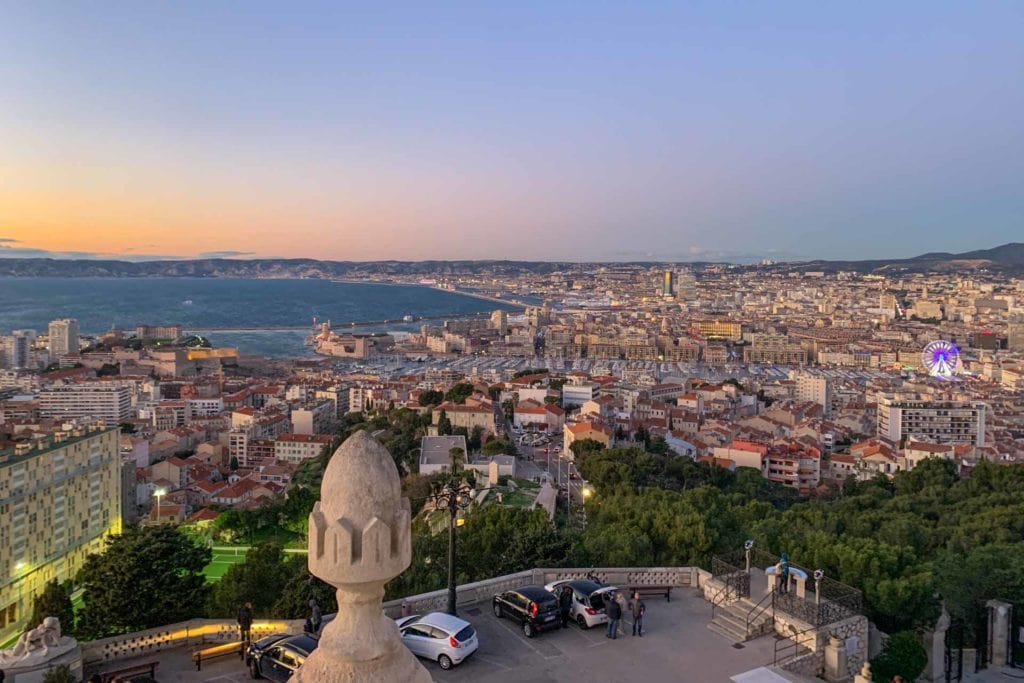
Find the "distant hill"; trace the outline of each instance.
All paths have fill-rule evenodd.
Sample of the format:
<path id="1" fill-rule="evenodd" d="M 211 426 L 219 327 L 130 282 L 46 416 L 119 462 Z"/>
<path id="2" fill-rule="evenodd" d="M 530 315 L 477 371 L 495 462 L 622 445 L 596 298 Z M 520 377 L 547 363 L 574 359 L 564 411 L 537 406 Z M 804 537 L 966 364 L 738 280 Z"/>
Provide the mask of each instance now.
<path id="1" fill-rule="evenodd" d="M 566 262 L 492 260 L 426 261 L 376 261 L 372 262 L 324 261 L 313 259 L 206 259 L 135 262 L 112 260 L 29 258 L 0 258 L 0 276 L 31 277 L 196 277 L 256 279 L 279 278 L 359 279 L 372 276 L 405 276 L 418 275 L 430 277 L 485 274 L 501 276 L 592 270 L 596 265 L 621 266 L 627 263 L 585 264 Z M 934 252 L 906 259 L 887 259 L 852 261 L 822 260 L 781 263 L 770 266 L 746 266 L 742 268 L 774 271 L 818 270 L 827 272 L 850 271 L 866 273 L 933 272 L 965 272 L 990 271 L 1012 274 L 1024 274 L 1024 243 L 1009 243 L 997 247 L 955 254 Z M 698 267 L 708 264 L 695 263 L 687 265 Z"/>

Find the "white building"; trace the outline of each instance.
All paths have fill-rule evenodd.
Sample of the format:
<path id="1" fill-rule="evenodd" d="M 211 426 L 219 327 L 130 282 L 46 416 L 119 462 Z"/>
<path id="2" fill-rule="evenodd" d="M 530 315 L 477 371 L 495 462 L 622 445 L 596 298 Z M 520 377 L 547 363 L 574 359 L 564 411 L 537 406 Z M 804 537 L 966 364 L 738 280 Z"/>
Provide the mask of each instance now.
<path id="1" fill-rule="evenodd" d="M 49 348 L 51 360 L 55 361 L 70 353 L 77 353 L 79 349 L 79 333 L 77 319 L 62 319 L 50 322 L 48 331 L 49 337 Z"/>
<path id="2" fill-rule="evenodd" d="M 566 408 L 581 406 L 585 403 L 592 400 L 597 397 L 600 388 L 599 384 L 583 382 L 583 383 L 574 384 L 566 383 L 562 388 L 562 405 Z"/>
<path id="3" fill-rule="evenodd" d="M 71 385 L 50 387 L 42 390 L 39 395 L 40 407 L 40 414 L 45 417 L 61 418 L 92 417 L 104 419 L 109 423 L 116 423 L 132 418 L 131 395 L 128 387 L 102 383 L 83 383 Z"/>
<path id="4" fill-rule="evenodd" d="M 810 402 L 822 406 L 826 417 L 831 414 L 832 392 L 832 385 L 831 380 L 824 376 L 817 375 L 807 372 L 795 372 L 789 372 L 790 378 L 796 382 L 794 397 L 798 402 Z"/>
<path id="5" fill-rule="evenodd" d="M 335 403 L 329 399 L 324 399 L 312 402 L 303 407 L 292 410 L 291 417 L 294 433 L 307 435 L 320 434 L 330 434 L 334 432 L 335 425 L 336 407 Z"/>
<path id="6" fill-rule="evenodd" d="M 920 441 L 934 443 L 963 443 L 983 447 L 985 443 L 985 403 L 978 401 L 957 401 L 906 399 L 880 393 L 877 406 L 877 434 L 897 444 L 902 443 L 905 438 L 912 437 Z"/>
<path id="7" fill-rule="evenodd" d="M 295 464 L 299 464 L 305 461 L 319 456 L 323 449 L 331 443 L 333 437 L 329 435 L 310 435 L 286 433 L 279 436 L 275 439 L 274 449 L 275 459 Z"/>

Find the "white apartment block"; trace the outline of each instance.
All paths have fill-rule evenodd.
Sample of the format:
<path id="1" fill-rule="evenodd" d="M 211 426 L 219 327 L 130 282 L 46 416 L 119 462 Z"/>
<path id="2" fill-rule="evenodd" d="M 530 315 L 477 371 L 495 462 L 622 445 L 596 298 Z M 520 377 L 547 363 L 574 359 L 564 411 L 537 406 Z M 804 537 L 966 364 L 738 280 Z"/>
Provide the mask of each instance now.
<path id="1" fill-rule="evenodd" d="M 825 416 L 829 416 L 831 412 L 832 394 L 832 381 L 826 377 L 817 375 L 807 372 L 790 372 L 790 379 L 796 382 L 794 398 L 800 402 L 811 402 L 823 407 Z"/>
<path id="2" fill-rule="evenodd" d="M 79 333 L 77 319 L 62 319 L 50 322 L 48 331 L 49 339 L 49 349 L 52 362 L 70 353 L 77 353 L 79 349 Z"/>
<path id="3" fill-rule="evenodd" d="M 581 406 L 585 403 L 597 397 L 599 391 L 600 385 L 593 383 L 588 383 L 570 384 L 568 383 L 562 386 L 562 401 L 563 407 L 568 408 L 576 406 Z"/>
<path id="4" fill-rule="evenodd" d="M 328 398 L 318 401 L 312 402 L 301 408 L 293 409 L 291 413 L 292 431 L 296 434 L 312 435 L 317 434 L 328 434 L 333 433 L 335 426 L 336 407 L 334 402 Z"/>
<path id="5" fill-rule="evenodd" d="M 41 390 L 39 396 L 40 414 L 46 417 L 63 418 L 90 417 L 101 418 L 112 424 L 132 418 L 131 395 L 128 387 L 111 385 L 106 383 L 82 383 L 78 384 L 51 387 Z"/>
<path id="6" fill-rule="evenodd" d="M 333 437 L 329 435 L 308 435 L 291 433 L 279 435 L 275 441 L 275 459 L 295 464 L 299 464 L 307 460 L 318 457 L 324 448 L 332 442 Z"/>
<path id="7" fill-rule="evenodd" d="M 911 436 L 916 441 L 935 443 L 963 443 L 981 447 L 985 446 L 985 403 L 978 401 L 956 401 L 909 399 L 898 398 L 891 395 L 879 394 L 877 401 L 877 434 L 898 445 Z"/>

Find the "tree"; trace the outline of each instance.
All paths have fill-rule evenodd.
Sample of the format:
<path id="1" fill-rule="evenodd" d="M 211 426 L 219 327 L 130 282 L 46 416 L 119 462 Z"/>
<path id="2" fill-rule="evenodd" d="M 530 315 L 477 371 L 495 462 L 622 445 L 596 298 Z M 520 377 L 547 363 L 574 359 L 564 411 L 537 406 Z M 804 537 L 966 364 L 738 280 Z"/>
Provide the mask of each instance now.
<path id="1" fill-rule="evenodd" d="M 452 435 L 452 424 L 449 418 L 448 418 L 444 409 L 441 409 L 437 425 L 438 435 Z"/>
<path id="2" fill-rule="evenodd" d="M 488 388 L 488 394 L 489 398 L 493 401 L 497 401 L 499 398 L 503 390 L 503 387 L 499 385 L 493 385 Z"/>
<path id="3" fill-rule="evenodd" d="M 120 364 L 110 364 L 104 363 L 101 367 L 96 373 L 98 377 L 107 376 L 115 376 L 120 374 Z"/>
<path id="4" fill-rule="evenodd" d="M 273 609 L 278 596 L 278 590 L 286 584 L 290 576 L 282 547 L 273 543 L 262 543 L 250 548 L 243 563 L 232 565 L 220 580 L 215 584 L 211 595 L 209 612 L 213 617 L 232 617 L 245 602 L 251 602 L 254 616 L 264 618 L 277 616 Z"/>
<path id="5" fill-rule="evenodd" d="M 928 657 L 925 649 L 920 643 L 916 634 L 911 631 L 901 631 L 891 635 L 886 642 L 882 652 L 871 661 L 872 680 L 878 683 L 887 683 L 898 675 L 909 681 L 916 681 L 926 669 Z"/>
<path id="6" fill-rule="evenodd" d="M 229 467 L 231 471 L 236 471 L 239 467 L 239 461 L 237 456 L 231 456 Z"/>
<path id="7" fill-rule="evenodd" d="M 323 613 L 337 612 L 336 589 L 309 573 L 306 556 L 300 555 L 293 555 L 285 561 L 285 573 L 288 578 L 281 589 L 272 609 L 272 613 L 276 618 L 295 619 L 306 618 L 310 613 L 309 600 L 316 599 Z"/>
<path id="8" fill-rule="evenodd" d="M 35 598 L 30 624 L 35 625 L 42 623 L 43 619 L 50 616 L 57 617 L 60 622 L 62 631 L 69 633 L 74 632 L 75 617 L 71 599 L 66 589 L 55 580 L 51 580 L 44 588 L 43 592 Z"/>
<path id="9" fill-rule="evenodd" d="M 133 423 L 129 422 L 122 422 L 119 426 L 122 434 L 132 434 L 136 432 L 136 427 Z"/>
<path id="10" fill-rule="evenodd" d="M 434 390 L 427 390 L 420 393 L 418 401 L 419 405 L 424 407 L 438 405 L 444 400 L 444 395 L 442 392 Z"/>
<path id="11" fill-rule="evenodd" d="M 477 451 L 481 448 L 484 432 L 484 428 L 478 425 L 472 428 L 468 441 L 468 446 L 471 451 Z"/>
<path id="12" fill-rule="evenodd" d="M 77 683 L 77 680 L 68 665 L 63 664 L 56 667 L 52 667 L 48 669 L 42 679 L 42 683 Z"/>
<path id="13" fill-rule="evenodd" d="M 89 640 L 142 630 L 203 616 L 209 590 L 202 570 L 211 560 L 211 550 L 197 545 L 177 529 L 167 524 L 147 527 L 128 527 L 122 534 L 108 537 L 104 552 L 88 556 L 76 580 L 84 589 L 84 605 L 77 622 L 76 636 Z"/>
<path id="14" fill-rule="evenodd" d="M 501 405 L 504 414 L 507 420 L 511 421 L 515 419 L 514 418 L 515 400 L 510 398 L 505 400 Z"/>
<path id="15" fill-rule="evenodd" d="M 492 439 L 483 444 L 482 453 L 489 456 L 505 454 L 514 455 L 516 451 L 512 441 L 506 438 L 500 439 Z"/>
<path id="16" fill-rule="evenodd" d="M 472 384 L 467 382 L 461 382 L 452 386 L 445 395 L 445 400 L 458 404 L 463 404 L 468 397 L 472 395 L 474 390 Z"/>
<path id="17" fill-rule="evenodd" d="M 577 462 L 583 461 L 588 454 L 598 451 L 605 450 L 605 445 L 595 439 L 583 439 L 575 441 L 569 446 Z"/>

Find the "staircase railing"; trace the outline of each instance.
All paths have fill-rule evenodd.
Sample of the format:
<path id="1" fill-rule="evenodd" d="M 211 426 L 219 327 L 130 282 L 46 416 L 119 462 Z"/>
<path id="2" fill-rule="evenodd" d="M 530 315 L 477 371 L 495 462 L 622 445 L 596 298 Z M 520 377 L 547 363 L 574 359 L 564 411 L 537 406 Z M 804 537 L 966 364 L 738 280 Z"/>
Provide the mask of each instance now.
<path id="1" fill-rule="evenodd" d="M 766 613 L 771 608 L 772 619 L 774 623 L 775 591 L 770 590 L 757 604 L 748 611 L 746 619 L 746 632 L 749 638 L 752 625 Z"/>
<path id="2" fill-rule="evenodd" d="M 774 647 L 773 660 L 773 665 L 778 666 L 783 666 L 800 656 L 800 647 L 806 647 L 802 642 L 805 635 L 819 630 L 818 626 L 813 626 L 781 639 L 776 640 Z M 791 649 L 793 651 L 789 654 L 782 654 Z"/>

